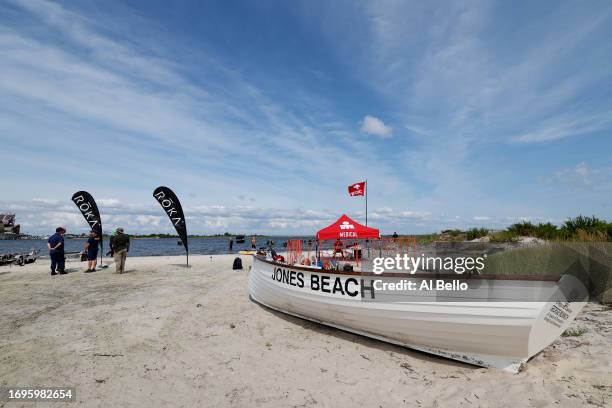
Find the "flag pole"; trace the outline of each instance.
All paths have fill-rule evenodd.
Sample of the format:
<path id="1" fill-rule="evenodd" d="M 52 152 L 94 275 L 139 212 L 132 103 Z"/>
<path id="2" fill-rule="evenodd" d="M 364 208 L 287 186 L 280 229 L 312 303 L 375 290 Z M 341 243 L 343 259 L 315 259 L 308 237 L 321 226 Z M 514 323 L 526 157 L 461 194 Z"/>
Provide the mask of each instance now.
<path id="1" fill-rule="evenodd" d="M 367 227 L 368 223 L 368 216 L 367 218 L 368 210 L 367 201 L 368 191 L 367 178 L 365 181 L 365 219 L 365 224 Z"/>

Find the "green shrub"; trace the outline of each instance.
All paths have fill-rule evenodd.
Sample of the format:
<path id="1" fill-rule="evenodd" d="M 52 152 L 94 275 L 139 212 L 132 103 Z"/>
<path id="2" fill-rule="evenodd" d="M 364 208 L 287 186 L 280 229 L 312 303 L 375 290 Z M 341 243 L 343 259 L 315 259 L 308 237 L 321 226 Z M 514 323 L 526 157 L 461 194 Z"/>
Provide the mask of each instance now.
<path id="1" fill-rule="evenodd" d="M 549 222 L 545 223 L 539 223 L 535 231 L 535 237 L 548 240 L 557 239 L 559 235 L 559 231 L 556 225 L 554 225 Z"/>
<path id="2" fill-rule="evenodd" d="M 487 236 L 489 232 L 488 229 L 484 228 L 475 228 L 468 230 L 467 235 L 468 239 L 476 239 L 481 238 Z"/>
<path id="3" fill-rule="evenodd" d="M 579 337 L 588 332 L 588 329 L 581 327 L 573 329 L 568 329 L 563 332 L 561 336 L 564 337 Z"/>
<path id="4" fill-rule="evenodd" d="M 599 219 L 594 216 L 590 217 L 579 215 L 578 217 L 572 218 L 567 219 L 562 227 L 565 230 L 571 232 L 572 235 L 575 235 L 580 229 L 589 233 L 593 233 L 597 231 L 607 231 L 608 224 L 604 221 Z"/>
<path id="5" fill-rule="evenodd" d="M 509 242 L 518 242 L 518 237 L 514 232 L 508 231 L 501 231 L 492 234 L 490 240 L 490 242 L 496 243 Z"/>
<path id="6" fill-rule="evenodd" d="M 536 226 L 529 221 L 523 221 L 520 223 L 516 223 L 507 228 L 507 230 L 515 235 L 520 236 L 535 236 Z"/>
<path id="7" fill-rule="evenodd" d="M 483 237 L 488 235 L 488 230 L 484 228 L 474 228 L 470 229 L 466 232 L 467 236 L 467 240 L 471 240 Z"/>
<path id="8" fill-rule="evenodd" d="M 514 224 L 507 228 L 507 231 L 517 236 L 530 236 L 548 240 L 573 241 L 604 241 L 612 239 L 612 225 L 593 216 L 589 217 L 580 215 L 574 218 L 568 218 L 560 229 L 549 222 L 535 225 L 529 221 L 524 221 Z"/>
<path id="9" fill-rule="evenodd" d="M 512 233 L 518 236 L 527 236 L 536 237 L 544 239 L 555 239 L 558 234 L 558 228 L 554 225 L 549 222 L 545 223 L 539 223 L 537 226 L 532 223 L 528 221 L 523 221 L 520 223 L 516 223 L 510 226 L 507 230 Z"/>

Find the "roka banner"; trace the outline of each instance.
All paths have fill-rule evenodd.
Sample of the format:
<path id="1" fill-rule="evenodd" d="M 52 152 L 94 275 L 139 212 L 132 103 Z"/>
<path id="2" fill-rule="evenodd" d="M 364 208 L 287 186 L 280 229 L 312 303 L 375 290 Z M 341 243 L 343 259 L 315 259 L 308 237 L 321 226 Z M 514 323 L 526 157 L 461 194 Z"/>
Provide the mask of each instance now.
<path id="1" fill-rule="evenodd" d="M 96 231 L 100 240 L 100 247 L 103 253 L 103 247 L 102 224 L 100 214 L 96 203 L 93 197 L 87 191 L 79 191 L 72 195 L 72 200 L 76 205 L 89 225 L 90 229 Z"/>
<path id="2" fill-rule="evenodd" d="M 169 188 L 164 186 L 160 186 L 154 190 L 153 195 L 156 200 L 157 200 L 168 216 L 171 222 L 174 226 L 188 254 L 188 243 L 186 223 L 182 207 L 175 193 Z"/>

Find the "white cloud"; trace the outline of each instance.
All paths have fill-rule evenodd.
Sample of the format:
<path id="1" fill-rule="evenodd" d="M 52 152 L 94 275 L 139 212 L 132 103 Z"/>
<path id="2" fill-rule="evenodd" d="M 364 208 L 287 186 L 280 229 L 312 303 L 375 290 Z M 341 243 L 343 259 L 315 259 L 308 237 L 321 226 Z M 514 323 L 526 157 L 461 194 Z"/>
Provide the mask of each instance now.
<path id="1" fill-rule="evenodd" d="M 412 133 L 422 136 L 428 136 L 432 135 L 432 131 L 427 129 L 423 127 L 411 125 L 405 125 L 405 128 L 409 130 Z"/>
<path id="2" fill-rule="evenodd" d="M 211 205 L 184 206 L 189 234 L 209 234 L 229 232 L 239 233 L 288 234 L 313 235 L 318 230 L 334 222 L 342 214 L 334 211 L 319 211 L 296 208 L 283 209 L 266 207 Z M 61 202 L 44 198 L 26 201 L 0 201 L 0 212 L 16 213 L 17 222 L 22 225 L 22 232 L 30 234 L 47 234 L 58 226 L 63 226 L 71 233 L 80 233 L 88 231 L 88 226 L 76 207 L 68 199 Z M 174 229 L 160 207 L 155 203 L 148 205 L 125 204 L 113 199 L 100 199 L 98 203 L 104 228 L 108 230 L 120 226 L 125 228 L 130 233 L 174 233 Z M 467 228 L 473 225 L 454 218 L 438 214 L 408 210 L 397 210 L 387 207 L 371 208 L 369 215 L 369 225 L 380 229 L 384 235 L 395 231 L 403 233 L 435 232 L 445 228 Z M 357 221 L 363 223 L 365 216 L 364 211 L 354 211 L 347 214 Z M 490 224 L 503 226 L 507 224 L 505 219 L 491 220 Z"/>
<path id="3" fill-rule="evenodd" d="M 231 69 L 232 64 L 209 55 L 200 48 L 191 48 L 178 40 L 171 43 L 178 49 L 165 49 L 163 45 L 171 42 L 165 30 L 157 36 L 131 35 L 128 40 L 101 21 L 79 13 L 68 6 L 44 1 L 15 1 L 16 8 L 36 19 L 39 29 L 34 32 L 9 22 L 0 32 L 0 89 L 4 97 L 0 104 L 0 134 L 16 151 L 7 164 L 19 157 L 20 164 L 42 174 L 48 174 L 48 150 L 57 149 L 66 157 L 88 157 L 88 166 L 79 169 L 79 174 L 98 187 L 97 194 L 116 195 L 123 203 L 142 199 L 144 180 L 177 180 L 191 198 L 192 191 L 215 191 L 217 202 L 231 203 L 237 199 L 269 206 L 279 201 L 285 205 L 318 205 L 322 194 L 332 197 L 332 206 L 344 196 L 330 194 L 330 190 L 340 191 L 335 183 L 351 183 L 357 167 L 387 192 L 403 183 L 377 151 L 366 143 L 350 137 L 352 127 L 333 112 L 328 101 L 301 88 L 289 94 L 273 88 L 261 88 Z M 0 188 L 17 199 L 30 198 L 27 192 L 19 194 L 20 185 L 45 193 L 46 183 L 28 179 L 28 175 L 18 175 L 9 182 L 0 180 Z M 82 187 L 66 175 L 75 172 L 67 160 L 52 167 L 65 166 L 53 182 L 73 191 Z M 249 162 L 249 182 L 232 167 L 235 162 Z M 88 145 L 82 142 L 83 134 L 96 141 L 96 150 L 105 152 L 104 156 L 92 155 Z M 193 60 L 211 62 L 197 65 L 197 83 L 190 80 Z M 271 174 L 284 174 L 282 183 L 267 183 Z M 329 141 L 330 124 L 337 137 Z M 181 46 L 183 58 L 174 59 Z M 328 181 L 331 173 L 337 176 L 334 182 Z M 305 189 L 311 192 L 306 198 L 301 193 Z M 114 179 L 121 179 L 124 183 L 109 183 Z M 201 172 L 206 172 L 207 178 L 198 177 Z M 411 186 L 403 185 L 403 191 L 409 191 Z"/>
<path id="4" fill-rule="evenodd" d="M 118 206 L 119 202 L 119 200 L 115 198 L 101 198 L 96 200 L 97 204 L 111 207 Z"/>
<path id="5" fill-rule="evenodd" d="M 543 182 L 551 182 L 555 184 L 568 185 L 575 190 L 608 190 L 612 189 L 612 168 L 594 168 L 585 162 L 582 162 L 571 168 L 567 168 L 554 171 L 551 176 L 539 178 Z"/>
<path id="6" fill-rule="evenodd" d="M 370 115 L 366 115 L 363 120 L 361 128 L 361 132 L 377 136 L 383 138 L 391 137 L 393 131 L 392 127 L 387 125 L 381 120 L 376 117 Z"/>
<path id="7" fill-rule="evenodd" d="M 551 9 L 546 21 L 525 21 L 520 30 L 512 30 L 512 39 L 521 42 L 521 32 L 532 33 L 525 47 L 505 47 L 503 54 L 491 39 L 503 41 L 506 33 L 497 31 L 496 16 L 487 4 L 376 3 L 343 9 L 326 20 L 343 23 L 322 25 L 341 46 L 348 78 L 360 78 L 373 95 L 361 112 L 382 112 L 393 117 L 396 137 L 378 145 L 369 138 L 351 138 L 355 125 L 374 137 L 391 138 L 394 129 L 370 114 L 359 125 L 334 108 L 334 95 L 311 93 L 311 86 L 296 86 L 289 94 L 283 91 L 286 82 L 243 75 L 230 54 L 209 55 L 215 47 L 194 46 L 151 20 L 146 22 L 150 35 L 143 35 L 128 12 L 118 19 L 106 13 L 91 15 L 69 3 L 15 0 L 14 12 L 28 17 L 2 20 L 0 32 L 0 140 L 15 152 L 4 158 L 6 167 L 28 169 L 0 180 L 0 191 L 15 200 L 29 200 L 33 195 L 63 198 L 84 187 L 98 197 L 117 197 L 118 203 L 98 201 L 111 222 L 131 223 L 141 231 L 155 226 L 159 209 L 127 204 L 149 202 L 153 186 L 170 184 L 193 210 L 199 204 L 221 203 L 225 206 L 190 213 L 192 227 L 208 233 L 214 228 L 298 231 L 315 229 L 322 221 L 361 207 L 361 200 L 347 201 L 344 186 L 366 177 L 372 188 L 370 217 L 380 226 L 395 225 L 400 232 L 419 226 L 431 231 L 474 221 L 471 216 L 495 209 L 491 223 L 503 216 L 532 211 L 535 200 L 527 204 L 486 190 L 487 182 L 496 180 L 501 169 L 511 171 L 503 162 L 485 172 L 479 166 L 491 146 L 511 149 L 506 144 L 515 134 L 524 143 L 551 140 L 610 128 L 610 101 L 587 98 L 587 90 L 608 89 L 610 74 L 606 61 L 608 36 L 596 35 L 608 25 L 610 10 L 600 12 L 570 4 Z M 570 205 L 566 199 L 540 200 L 540 213 L 562 217 L 607 200 L 590 196 Z M 49 222 L 75 211 L 70 200 L 45 214 Z M 593 180 L 594 168 L 572 169 L 577 180 Z M 110 206 L 140 213 L 124 221 L 120 212 L 111 215 Z M 294 208 L 316 208 L 324 213 L 293 220 L 306 212 Z M 424 212 L 462 214 L 458 222 Z M 252 204 L 256 196 L 258 209 L 239 208 L 235 204 Z M 346 25 L 354 27 L 350 36 L 337 35 Z M 317 18 L 325 17 L 324 6 L 315 8 Z M 95 141 L 96 155 L 85 141 Z M 71 160 L 50 161 L 58 154 Z M 88 158 L 85 167 L 74 158 Z M 40 227 L 49 227 L 33 214 Z M 382 108 L 369 104 L 381 100 Z M 248 163 L 244 172 L 237 163 Z M 412 211 L 401 210 L 408 202 Z"/>
<path id="8" fill-rule="evenodd" d="M 546 121 L 537 129 L 514 137 L 514 141 L 526 143 L 532 143 L 552 141 L 572 136 L 580 135 L 604 130 L 609 128 L 612 123 L 612 114 L 608 111 L 600 113 L 583 115 L 572 114 L 570 115 L 565 115 Z"/>
<path id="9" fill-rule="evenodd" d="M 608 39 L 612 9 L 609 5 L 598 9 L 581 7 L 573 2 L 559 2 L 544 15 L 526 19 L 518 26 L 507 26 L 491 2 L 448 2 L 444 4 L 421 2 L 372 2 L 361 6 L 351 13 L 332 7 L 317 13 L 326 17 L 324 21 L 335 20 L 357 27 L 352 36 L 339 36 L 337 25 L 320 24 L 341 54 L 351 60 L 357 76 L 389 105 L 394 107 L 394 121 L 418 136 L 427 131 L 427 137 L 415 138 L 416 143 L 405 143 L 395 151 L 406 159 L 397 161 L 397 165 L 404 173 L 433 186 L 428 195 L 433 207 L 441 204 L 449 195 L 456 197 L 455 207 L 470 206 L 476 201 L 482 209 L 512 205 L 519 212 L 521 204 L 514 200 L 497 200 L 498 195 L 485 193 L 481 187 L 496 176 L 495 172 L 484 172 L 472 164 L 479 162 L 482 151 L 494 147 L 503 150 L 509 140 L 527 143 L 550 141 L 608 131 L 612 124 L 610 99 L 600 90 L 609 88 L 610 80 Z M 502 38 L 510 44 L 522 44 L 501 49 L 495 45 Z M 567 211 L 567 203 L 558 199 L 556 207 Z M 555 211 L 548 207 L 541 211 Z M 505 150 L 509 157 L 514 152 Z"/>

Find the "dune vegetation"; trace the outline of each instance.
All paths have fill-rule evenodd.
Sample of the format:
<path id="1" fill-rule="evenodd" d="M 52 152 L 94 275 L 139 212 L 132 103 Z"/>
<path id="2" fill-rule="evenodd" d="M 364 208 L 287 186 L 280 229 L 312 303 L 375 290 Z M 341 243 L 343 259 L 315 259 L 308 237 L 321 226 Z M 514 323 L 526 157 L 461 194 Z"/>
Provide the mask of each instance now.
<path id="1" fill-rule="evenodd" d="M 548 241 L 597 242 L 612 241 L 612 223 L 598 218 L 580 215 L 573 218 L 569 218 L 560 226 L 548 222 L 535 224 L 529 221 L 524 221 L 513 224 L 502 230 L 492 230 L 485 228 L 472 228 L 467 230 L 453 229 L 444 230 L 438 234 L 430 234 L 417 236 L 417 242 L 423 244 L 436 241 L 470 241 L 484 238 L 489 242 L 499 243 L 504 242 L 517 242 L 523 237 L 530 237 Z"/>

